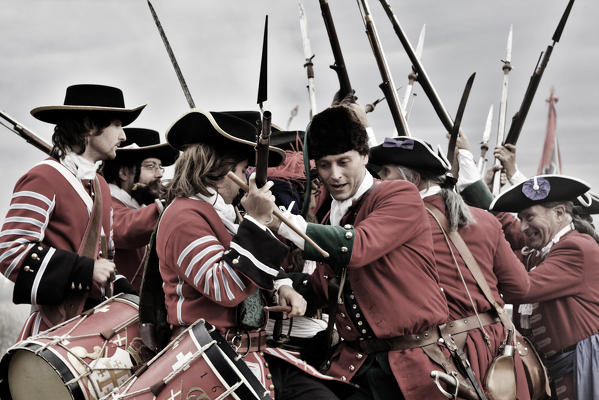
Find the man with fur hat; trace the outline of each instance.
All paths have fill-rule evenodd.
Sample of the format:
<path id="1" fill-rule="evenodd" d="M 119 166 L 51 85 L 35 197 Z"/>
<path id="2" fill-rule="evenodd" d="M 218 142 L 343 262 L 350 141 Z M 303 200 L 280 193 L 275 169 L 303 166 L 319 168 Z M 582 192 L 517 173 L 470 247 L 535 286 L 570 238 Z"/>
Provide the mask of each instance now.
<path id="1" fill-rule="evenodd" d="M 102 298 L 104 287 L 114 276 L 115 265 L 110 260 L 113 249 L 111 221 L 112 217 L 110 191 L 104 179 L 95 171 L 101 161 L 114 158 L 119 144 L 126 138 L 122 127 L 133 122 L 146 105 L 126 109 L 121 89 L 100 85 L 83 84 L 67 87 L 64 105 L 39 107 L 30 112 L 35 118 L 55 125 L 51 157 L 39 163 L 26 173 L 16 184 L 9 209 L 0 234 L 0 271 L 14 283 L 13 302 L 18 303 L 30 303 L 35 310 L 27 320 L 19 338 L 28 337 L 76 315 Z M 107 244 L 105 251 L 100 253 L 100 236 L 105 236 Z"/>
<path id="2" fill-rule="evenodd" d="M 599 270 L 596 266 L 596 261 L 599 257 L 599 245 L 594 237 L 588 234 L 592 229 L 573 212 L 573 200 L 589 191 L 589 186 L 581 180 L 561 175 L 541 175 L 527 179 L 499 195 L 490 206 L 493 211 L 518 213 L 519 222 L 514 221 L 525 236 L 528 246 L 521 249 L 519 253 L 528 271 L 531 287 L 525 295 L 506 297 L 507 302 L 522 303 L 518 308 L 517 323 L 529 332 L 536 349 L 544 358 L 552 384 L 553 395 L 559 399 L 593 399 L 599 397 L 599 392 L 596 385 L 599 369 L 595 361 L 599 356 Z"/>
<path id="3" fill-rule="evenodd" d="M 123 275 L 131 284 L 136 292 L 140 289 L 143 270 L 141 264 L 146 248 L 159 217 L 164 207 L 159 195 L 162 188 L 161 180 L 165 166 L 169 166 L 173 164 L 178 156 L 178 151 L 166 143 L 161 144 L 158 132 L 149 129 L 137 128 L 124 128 L 127 138 L 116 151 L 117 155 L 115 159 L 106 161 L 102 170 L 103 175 L 110 187 L 114 214 L 113 223 L 113 234 L 115 246 L 114 260 L 118 273 Z"/>
<path id="4" fill-rule="evenodd" d="M 443 399 L 430 377 L 431 370 L 441 369 L 432 362 L 420 347 L 409 343 L 448 319 L 447 304 L 440 288 L 434 261 L 430 226 L 426 222 L 426 213 L 416 187 L 404 180 L 376 183 L 366 168 L 369 148 L 363 112 L 358 106 L 342 104 L 330 107 L 314 117 L 308 130 L 306 153 L 315 160 L 319 177 L 332 198 L 327 225 L 307 223 L 300 216 L 288 215 L 290 219 L 331 255 L 326 259 L 281 223 L 277 231 L 304 250 L 304 257 L 319 261 L 317 268 L 306 284 L 306 297 L 318 306 L 327 306 L 342 339 L 334 349 L 320 349 L 321 354 L 303 353 L 328 374 L 359 385 L 351 399 L 369 398 Z M 330 335 L 325 333 L 324 346 L 331 343 Z M 326 333 L 333 331 L 330 322 Z"/>
<path id="5" fill-rule="evenodd" d="M 448 302 L 450 321 L 447 326 L 459 325 L 464 321 L 469 321 L 463 333 L 463 347 L 472 367 L 482 386 L 495 357 L 501 354 L 504 347 L 514 343 L 506 343 L 508 330 L 514 331 L 513 325 L 503 312 L 504 303 L 500 294 L 517 296 L 526 294 L 530 284 L 526 272 L 512 251 L 502 232 L 501 225 L 493 215 L 481 209 L 467 206 L 461 196 L 450 187 L 446 187 L 446 175 L 452 167 L 439 150 L 435 151 L 428 143 L 413 137 L 385 138 L 384 143 L 370 149 L 370 161 L 382 167 L 379 174 L 383 180 L 406 180 L 417 186 L 427 209 L 433 236 L 434 254 L 440 281 Z M 479 285 L 459 248 L 447 239 L 450 232 L 457 232 L 476 261 L 492 297 L 488 299 Z M 515 361 L 517 379 L 512 387 L 519 400 L 529 398 L 526 376 L 520 358 L 516 354 Z"/>

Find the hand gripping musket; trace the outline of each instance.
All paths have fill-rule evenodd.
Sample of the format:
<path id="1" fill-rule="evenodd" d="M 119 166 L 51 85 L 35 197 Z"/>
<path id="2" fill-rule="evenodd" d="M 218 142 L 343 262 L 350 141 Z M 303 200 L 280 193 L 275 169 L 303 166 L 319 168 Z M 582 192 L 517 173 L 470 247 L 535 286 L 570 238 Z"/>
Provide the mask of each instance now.
<path id="1" fill-rule="evenodd" d="M 409 130 L 398 98 L 396 88 L 391 75 L 376 29 L 369 7 L 367 0 L 357 0 L 358 6 L 361 12 L 367 35 L 372 49 L 383 81 L 379 86 L 383 92 L 389 106 L 394 122 L 397 131 L 400 136 L 410 136 Z"/>
<path id="2" fill-rule="evenodd" d="M 310 105 L 310 121 L 317 111 L 315 91 L 313 60 L 315 56 L 312 51 L 307 29 L 307 21 L 304 8 L 301 0 L 298 0 L 300 19 L 300 27 L 302 38 L 303 49 L 305 60 L 304 66 L 306 70 L 308 82 L 307 87 Z"/>
<path id="3" fill-rule="evenodd" d="M 458 137 L 462 118 L 469 95 L 476 73 L 473 73 L 468 79 L 461 98 L 453 127 L 450 133 L 450 138 L 448 146 L 447 158 L 452 165 L 451 172 L 451 176 L 457 183 L 458 171 L 458 163 L 455 156 L 457 139 Z"/>
<path id="4" fill-rule="evenodd" d="M 29 143 L 40 150 L 48 155 L 50 155 L 52 148 L 52 146 L 43 139 L 25 127 L 9 115 L 3 111 L 0 111 L 0 117 L 10 125 L 5 124 L 0 121 L 0 123 L 8 129 L 17 134 L 23 138 Z"/>
<path id="5" fill-rule="evenodd" d="M 334 58 L 334 64 L 329 67 L 336 72 L 339 82 L 339 90 L 336 95 L 338 100 L 340 101 L 348 96 L 352 96 L 354 101 L 358 98 L 354 96 L 354 90 L 352 89 L 341 49 L 328 3 L 328 0 L 319 0 L 321 11 L 331 46 Z"/>
<path id="6" fill-rule="evenodd" d="M 452 130 L 454 124 L 452 119 L 441 101 L 439 96 L 435 90 L 423 66 L 400 25 L 398 20 L 394 14 L 388 0 L 379 0 L 391 22 L 393 26 L 394 30 L 412 63 L 412 67 L 416 74 L 416 79 L 424 91 L 445 128 L 448 132 Z"/>
<path id="7" fill-rule="evenodd" d="M 157 28 L 161 37 L 169 57 L 173 66 L 181 87 L 183 91 L 188 103 L 191 108 L 195 108 L 195 105 L 185 80 L 182 74 L 172 49 L 164 31 L 156 13 L 150 1 L 146 0 L 149 7 Z"/>
<path id="8" fill-rule="evenodd" d="M 490 136 L 490 134 L 492 123 L 494 107 L 491 103 L 489 110 L 482 138 L 480 147 L 481 151 L 479 160 L 477 165 L 480 174 L 482 175 L 486 168 L 487 161 L 486 154 L 489 148 L 488 143 Z"/>
<path id="9" fill-rule="evenodd" d="M 259 83 L 257 101 L 259 105 L 262 116 L 260 133 L 257 138 L 256 147 L 256 185 L 261 188 L 267 181 L 268 158 L 271 129 L 271 111 L 263 111 L 263 104 L 267 99 L 267 56 L 268 34 L 268 15 L 266 15 L 265 20 L 262 53 L 259 79 Z"/>
<path id="10" fill-rule="evenodd" d="M 404 115 L 407 121 L 409 114 L 408 107 L 413 89 L 413 85 L 417 78 L 417 73 L 413 70 L 408 76 L 408 84 L 406 87 L 402 104 L 404 112 Z M 420 60 L 423 50 L 424 40 L 426 28 L 426 25 L 423 25 L 419 37 L 417 44 L 416 53 L 416 57 Z"/>
<path id="11" fill-rule="evenodd" d="M 513 117 L 507 136 L 504 143 L 515 145 L 518 139 L 531 104 L 538 87 L 544 71 L 547 65 L 554 46 L 559 41 L 573 5 L 574 0 L 570 0 L 561 18 L 552 38 L 552 44 L 548 45 L 547 49 L 540 56 L 532 76 L 531 77 L 519 110 Z"/>
<path id="12" fill-rule="evenodd" d="M 506 49 L 506 59 L 502 60 L 503 80 L 500 105 L 496 145 L 498 146 L 502 144 L 505 136 L 505 128 L 507 101 L 508 88 L 509 74 L 512 68 L 511 63 L 513 29 L 510 25 Z M 493 178 L 492 192 L 495 197 L 499 194 L 500 184 L 500 177 L 501 171 L 497 170 L 494 175 Z M 501 165 L 500 161 L 496 158 L 495 165 Z"/>

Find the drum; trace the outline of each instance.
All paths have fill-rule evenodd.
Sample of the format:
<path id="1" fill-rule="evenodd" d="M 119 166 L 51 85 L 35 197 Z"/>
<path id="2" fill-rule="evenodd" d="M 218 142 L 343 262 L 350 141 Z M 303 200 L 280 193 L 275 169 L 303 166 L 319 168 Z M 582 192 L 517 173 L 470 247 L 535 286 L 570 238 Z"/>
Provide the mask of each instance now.
<path id="1" fill-rule="evenodd" d="M 7 400 L 62 399 L 85 400 L 98 399 L 110 393 L 131 376 L 137 366 L 150 359 L 152 354 L 143 344 L 140 337 L 138 325 L 138 296 L 120 294 L 77 316 L 35 336 L 26 339 L 12 346 L 0 362 L 0 398 Z"/>
<path id="2" fill-rule="evenodd" d="M 258 380 L 241 358 L 224 339 L 216 329 L 202 320 L 198 320 L 182 332 L 151 360 L 107 399 L 147 400 L 160 399 L 228 400 L 233 399 L 250 400 L 254 399 L 272 400 L 270 394 Z"/>

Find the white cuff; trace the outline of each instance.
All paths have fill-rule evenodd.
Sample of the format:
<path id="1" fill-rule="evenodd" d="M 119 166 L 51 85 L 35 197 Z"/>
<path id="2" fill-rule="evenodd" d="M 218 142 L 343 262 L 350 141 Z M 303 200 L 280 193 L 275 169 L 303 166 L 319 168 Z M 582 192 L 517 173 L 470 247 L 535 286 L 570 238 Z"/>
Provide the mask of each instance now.
<path id="1" fill-rule="evenodd" d="M 288 226 L 282 222 L 281 223 L 278 230 L 278 234 L 283 237 L 293 242 L 298 248 L 304 250 L 305 240 Z M 297 228 L 301 231 L 305 233 L 307 228 L 307 223 L 303 217 L 299 215 L 293 214 L 289 212 L 285 212 L 284 214 L 287 219 Z"/>
<path id="2" fill-rule="evenodd" d="M 280 279 L 274 280 L 273 285 L 274 290 L 277 291 L 283 286 L 287 285 L 288 286 L 293 287 L 293 281 L 289 278 L 282 278 L 284 279 Z"/>
<path id="3" fill-rule="evenodd" d="M 516 166 L 516 171 L 513 175 L 509 180 L 510 183 L 514 186 L 515 186 L 527 180 L 527 178 Z"/>
<path id="4" fill-rule="evenodd" d="M 259 222 L 254 218 L 251 216 L 246 214 L 243 218 L 253 223 L 264 231 L 266 231 L 268 228 L 263 224 Z"/>
<path id="5" fill-rule="evenodd" d="M 459 149 L 457 158 L 459 167 L 459 174 L 458 178 L 457 187 L 458 192 L 460 192 L 472 184 L 481 179 L 479 171 L 474 161 L 472 153 L 468 150 L 464 149 Z"/>

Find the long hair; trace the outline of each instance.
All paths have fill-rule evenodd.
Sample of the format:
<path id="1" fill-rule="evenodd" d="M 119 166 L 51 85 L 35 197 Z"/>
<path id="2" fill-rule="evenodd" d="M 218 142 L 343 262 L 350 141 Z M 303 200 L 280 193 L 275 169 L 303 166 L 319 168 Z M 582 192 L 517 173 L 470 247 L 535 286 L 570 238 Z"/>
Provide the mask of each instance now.
<path id="1" fill-rule="evenodd" d="M 567 214 L 571 217 L 571 221 L 574 226 L 575 230 L 581 233 L 590 235 L 599 245 L 599 236 L 596 232 L 592 224 L 574 205 L 572 201 L 566 201 L 564 202 L 549 202 L 540 204 L 545 208 L 549 209 L 553 208 L 559 205 L 563 205 L 565 208 Z"/>
<path id="2" fill-rule="evenodd" d="M 442 198 L 444 202 L 446 210 L 446 214 L 448 218 L 450 231 L 455 231 L 460 228 L 467 226 L 475 222 L 475 220 L 468 206 L 464 201 L 461 196 L 452 189 L 442 188 L 439 194 Z M 445 183 L 445 177 L 424 171 L 419 171 L 403 166 L 395 166 L 403 179 L 412 183 L 418 187 L 423 187 L 427 189 L 432 186 L 436 185 L 443 186 Z"/>
<path id="3" fill-rule="evenodd" d="M 85 151 L 88 141 L 88 137 L 101 134 L 103 129 L 111 125 L 113 121 L 110 119 L 85 116 L 79 119 L 75 119 L 62 121 L 55 126 L 52 138 L 53 147 L 51 151 L 51 156 L 57 159 L 61 159 L 65 156 L 67 152 L 76 150 L 77 154 L 81 154 Z"/>
<path id="4" fill-rule="evenodd" d="M 245 158 L 241 155 L 228 153 L 223 150 L 219 150 L 207 144 L 191 144 L 186 147 L 176 162 L 173 178 L 165 185 L 163 198 L 170 204 L 176 197 L 188 197 L 198 193 L 206 196 L 210 196 L 209 188 L 216 189 L 219 181 L 241 161 Z"/>

